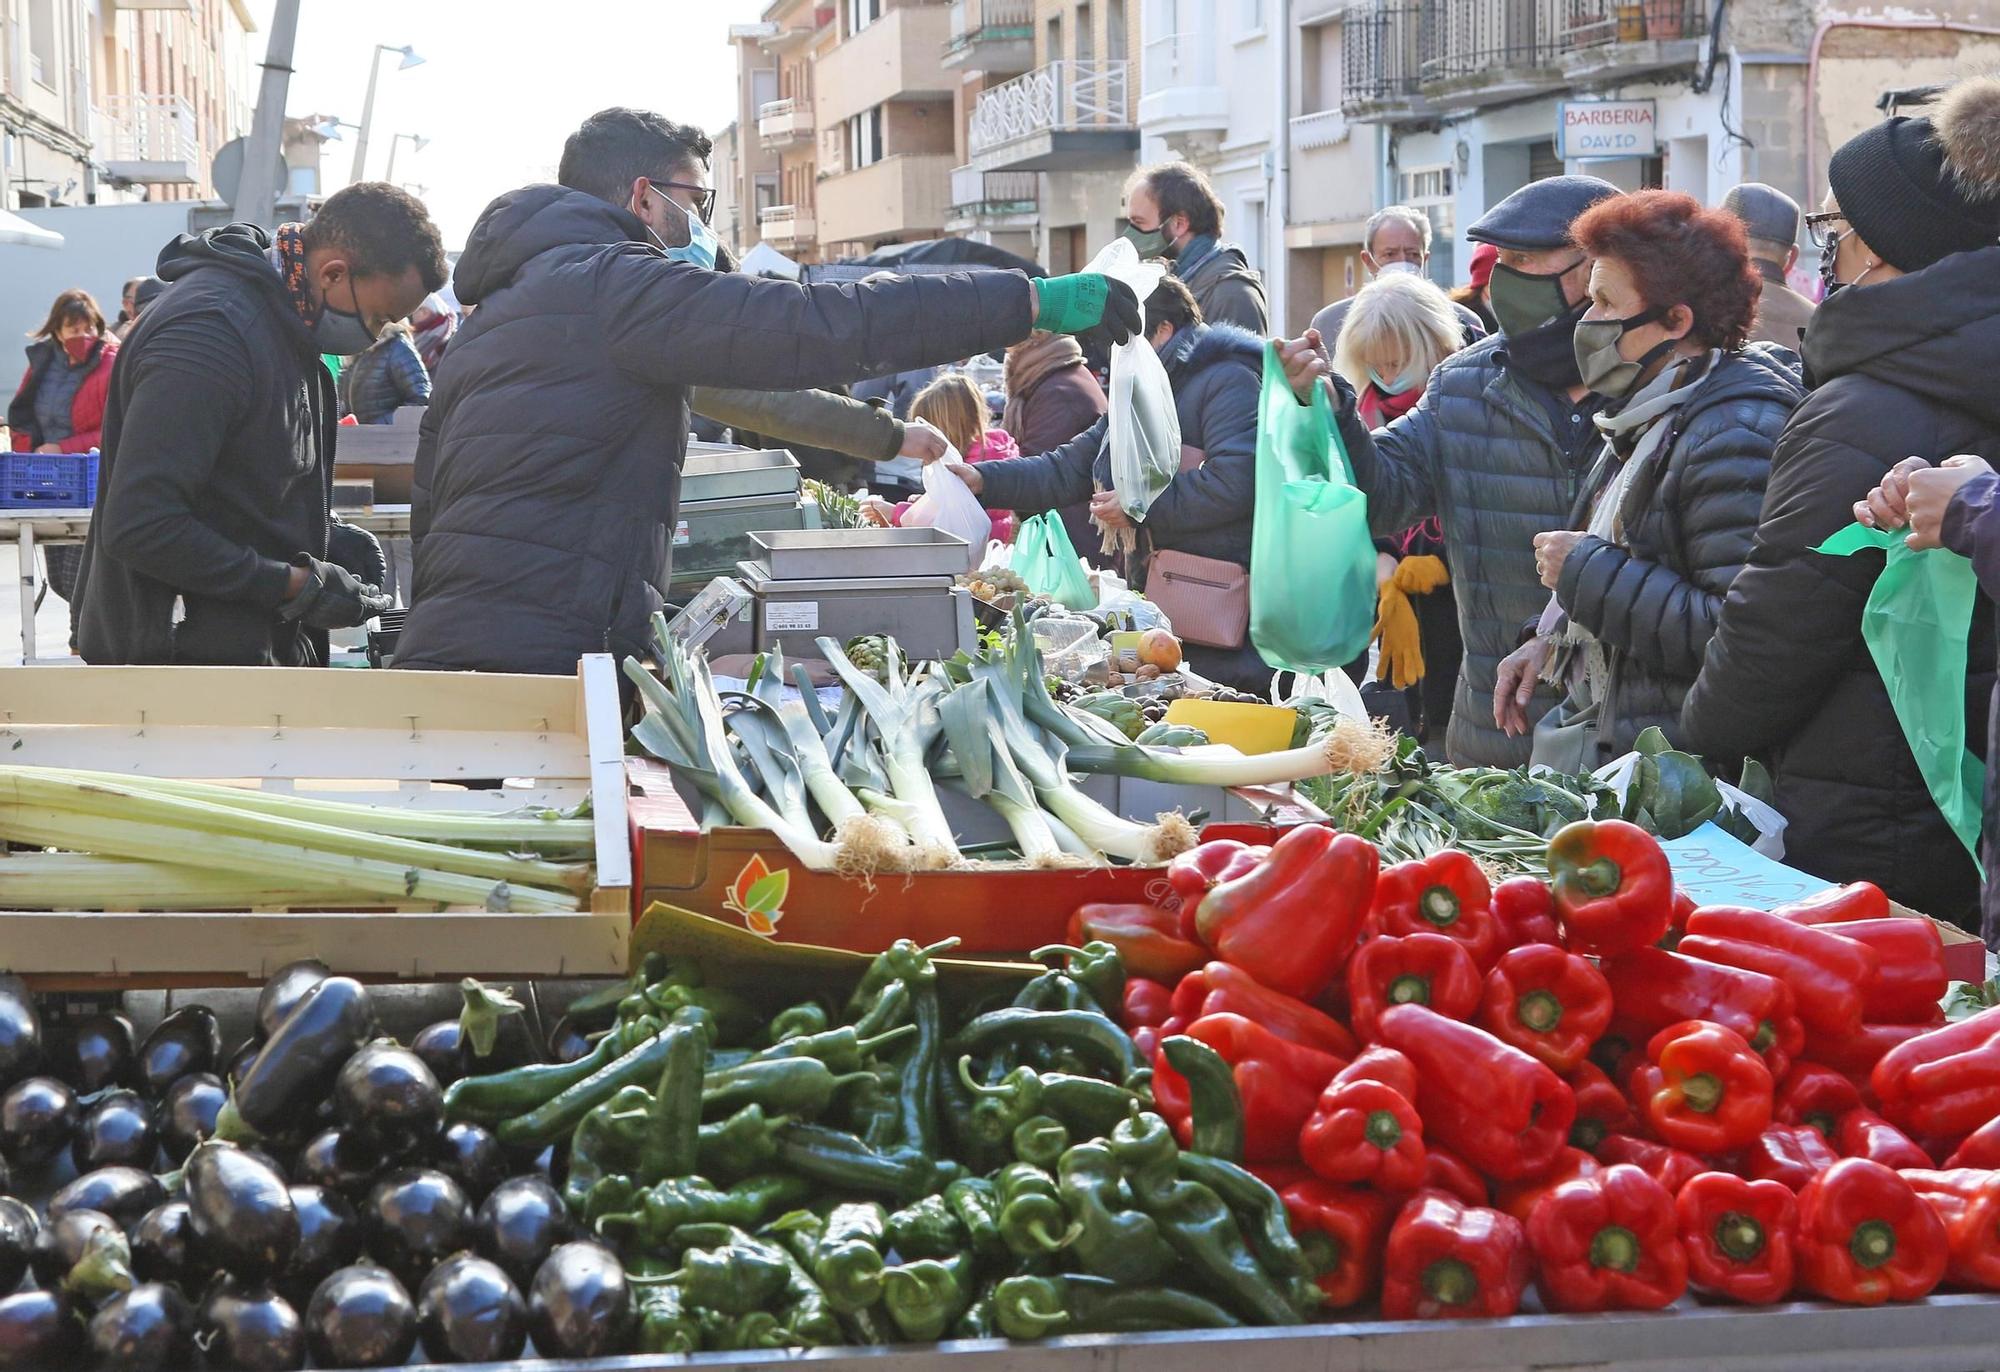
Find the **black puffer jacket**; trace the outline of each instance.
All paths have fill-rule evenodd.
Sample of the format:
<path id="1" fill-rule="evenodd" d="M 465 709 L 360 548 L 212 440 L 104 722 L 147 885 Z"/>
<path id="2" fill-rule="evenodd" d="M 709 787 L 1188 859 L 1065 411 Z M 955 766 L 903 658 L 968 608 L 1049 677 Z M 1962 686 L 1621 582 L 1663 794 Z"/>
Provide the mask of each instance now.
<path id="1" fill-rule="evenodd" d="M 1971 923 L 1979 871 L 1932 802 L 1861 634 L 1862 610 L 1884 561 L 1874 553 L 1835 558 L 1810 551 L 1852 521 L 1852 508 L 1895 462 L 1913 454 L 1935 461 L 1959 452 L 2000 460 L 2000 247 L 1954 255 L 1911 275 L 1841 291 L 1819 307 L 1803 341 L 1804 363 L 1817 386 L 1793 415 L 1776 448 L 1755 547 L 1745 568 L 1732 584 L 1704 667 L 1682 711 L 1686 745 L 1712 757 L 1763 755 L 1773 764 L 1779 809 L 1788 817 L 1787 861 L 1830 881 L 1874 880 L 1899 901 L 1936 916 Z M 1973 615 L 1965 695 L 1970 743 L 1984 757 L 1994 657 L 1993 606 L 1982 596 Z"/>
<path id="2" fill-rule="evenodd" d="M 874 284 L 803 286 L 699 269 L 664 257 L 633 214 L 560 186 L 533 186 L 501 196 L 483 214 L 454 273 L 460 300 L 479 305 L 446 352 L 423 424 L 414 476 L 415 599 L 400 640 L 397 667 L 568 673 L 585 652 L 641 652 L 669 575 L 668 530 L 675 517 L 688 425 L 688 387 L 711 386 L 790 389 L 833 384 L 992 350 L 1027 336 L 1032 292 L 1021 273 L 991 271 L 910 278 Z"/>
<path id="3" fill-rule="evenodd" d="M 1678 737 L 1682 703 L 1702 664 L 1729 586 L 1748 557 L 1755 537 L 1773 446 L 1802 394 L 1795 353 L 1765 345 L 1755 345 L 1723 358 L 1664 422 L 1670 431 L 1629 480 L 1622 503 L 1623 546 L 1588 534 L 1575 545 L 1563 566 L 1555 595 L 1569 618 L 1595 635 L 1608 651 L 1610 674 L 1598 706 L 1599 763 L 1629 752 L 1640 731 L 1655 725 Z M 1613 475 L 1609 459 L 1602 460 L 1573 516 L 1572 527 L 1586 526 L 1592 497 Z"/>

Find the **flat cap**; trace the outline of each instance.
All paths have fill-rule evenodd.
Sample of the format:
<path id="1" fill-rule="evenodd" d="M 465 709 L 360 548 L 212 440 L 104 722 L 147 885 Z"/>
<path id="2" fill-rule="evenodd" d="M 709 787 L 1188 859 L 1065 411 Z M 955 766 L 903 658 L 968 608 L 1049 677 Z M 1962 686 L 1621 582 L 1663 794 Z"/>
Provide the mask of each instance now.
<path id="1" fill-rule="evenodd" d="M 1532 182 L 1504 198 L 1466 231 L 1467 239 L 1514 251 L 1542 251 L 1567 244 L 1571 225 L 1583 212 L 1601 200 L 1621 193 L 1615 185 L 1596 177 L 1565 175 Z"/>
<path id="2" fill-rule="evenodd" d="M 1761 183 L 1744 183 L 1729 189 L 1721 204 L 1722 210 L 1742 222 L 1750 238 L 1785 244 L 1794 243 L 1797 237 L 1801 215 L 1799 204 L 1777 188 Z"/>

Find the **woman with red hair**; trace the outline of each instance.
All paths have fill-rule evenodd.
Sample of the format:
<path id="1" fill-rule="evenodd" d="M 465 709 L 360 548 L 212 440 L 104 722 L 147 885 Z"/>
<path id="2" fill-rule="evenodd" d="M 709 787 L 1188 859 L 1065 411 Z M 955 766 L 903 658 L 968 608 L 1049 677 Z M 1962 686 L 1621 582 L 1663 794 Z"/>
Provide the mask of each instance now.
<path id="1" fill-rule="evenodd" d="M 1745 346 L 1760 291 L 1741 223 L 1683 193 L 1651 189 L 1602 201 L 1577 218 L 1571 237 L 1593 263 L 1588 310 L 1574 332 L 1582 383 L 1608 400 L 1595 420 L 1606 441 L 1565 529 L 1535 537 L 1536 566 L 1553 594 L 1533 639 L 1500 664 L 1494 719 L 1512 735 L 1535 729 L 1534 761 L 1572 772 L 1589 770 L 1630 750 L 1639 733 L 1653 725 L 1678 734 L 1682 703 L 1701 667 L 1731 582 L 1751 554 L 1775 440 L 1802 394 L 1795 354 L 1764 344 Z M 1525 717 L 1538 678 L 1566 692 L 1562 703 L 1537 723 Z"/>

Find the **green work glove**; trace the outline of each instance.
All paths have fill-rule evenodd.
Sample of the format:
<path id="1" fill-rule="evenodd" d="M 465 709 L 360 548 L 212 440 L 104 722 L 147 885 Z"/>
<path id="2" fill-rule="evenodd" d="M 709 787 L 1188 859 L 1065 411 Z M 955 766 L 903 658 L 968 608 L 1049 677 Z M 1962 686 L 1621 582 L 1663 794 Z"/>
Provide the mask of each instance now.
<path id="1" fill-rule="evenodd" d="M 1094 272 L 1044 278 L 1035 282 L 1040 306 L 1033 326 L 1038 330 L 1076 335 L 1110 345 L 1122 344 L 1141 331 L 1144 319 L 1135 293 L 1123 283 Z"/>

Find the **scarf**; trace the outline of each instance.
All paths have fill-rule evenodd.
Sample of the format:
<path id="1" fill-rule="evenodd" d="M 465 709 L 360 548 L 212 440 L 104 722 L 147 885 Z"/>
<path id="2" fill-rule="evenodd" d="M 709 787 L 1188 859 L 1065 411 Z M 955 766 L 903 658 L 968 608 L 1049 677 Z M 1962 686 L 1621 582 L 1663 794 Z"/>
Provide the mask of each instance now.
<path id="1" fill-rule="evenodd" d="M 306 250 L 303 240 L 303 224 L 287 223 L 277 227 L 268 255 L 284 286 L 300 319 L 309 327 L 315 322 L 316 315 L 306 283 Z"/>
<path id="2" fill-rule="evenodd" d="M 1172 274 L 1184 282 L 1190 279 L 1220 249 L 1220 243 L 1215 237 L 1207 235 L 1197 235 L 1191 237 L 1182 247 L 1172 265 Z"/>
<path id="3" fill-rule="evenodd" d="M 1084 363 L 1084 355 L 1075 338 L 1064 334 L 1038 332 L 1006 350 L 1002 385 L 1007 396 L 1001 425 L 1010 432 L 1019 435 L 1028 395 L 1043 381 L 1055 372 Z"/>
<path id="4" fill-rule="evenodd" d="M 1391 394 L 1382 391 L 1371 382 L 1363 388 L 1357 402 L 1357 412 L 1370 429 L 1379 428 L 1404 415 L 1421 399 L 1425 389 L 1422 384 L 1399 393 Z"/>

